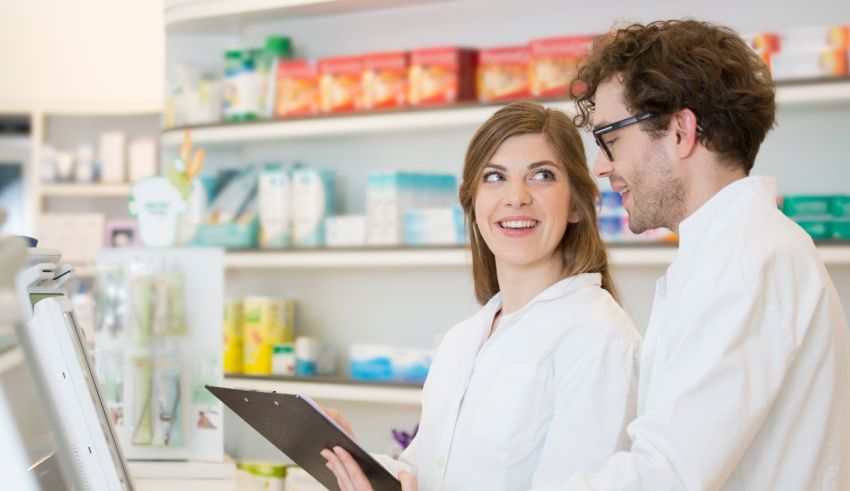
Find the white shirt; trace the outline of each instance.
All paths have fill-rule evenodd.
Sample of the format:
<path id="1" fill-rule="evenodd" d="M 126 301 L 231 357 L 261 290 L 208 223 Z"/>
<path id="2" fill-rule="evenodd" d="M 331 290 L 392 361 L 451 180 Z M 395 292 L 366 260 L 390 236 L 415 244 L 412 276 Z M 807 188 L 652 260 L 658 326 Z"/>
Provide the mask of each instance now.
<path id="1" fill-rule="evenodd" d="M 419 433 L 400 459 L 416 468 L 420 491 L 447 490 L 519 490 L 534 485 L 562 482 L 565 475 L 584 469 L 597 469 L 617 450 L 627 448 L 626 424 L 633 419 L 637 387 L 636 368 L 640 337 L 628 316 L 601 286 L 599 273 L 571 276 L 546 289 L 520 310 L 502 316 L 497 330 L 487 339 L 495 313 L 501 308 L 501 294 L 497 294 L 477 314 L 453 327 L 440 345 L 423 389 L 422 412 Z"/>
<path id="2" fill-rule="evenodd" d="M 718 489 L 783 490 L 850 490 L 850 390 L 847 326 L 836 292 L 813 243 L 805 233 L 777 210 L 775 184 L 770 178 L 750 177 L 728 185 L 680 224 L 680 248 L 676 259 L 659 281 L 642 355 L 637 418 L 627 429 L 633 443 L 630 451 L 615 454 L 598 473 L 574 476 L 565 487 L 545 489 L 691 490 Z"/>

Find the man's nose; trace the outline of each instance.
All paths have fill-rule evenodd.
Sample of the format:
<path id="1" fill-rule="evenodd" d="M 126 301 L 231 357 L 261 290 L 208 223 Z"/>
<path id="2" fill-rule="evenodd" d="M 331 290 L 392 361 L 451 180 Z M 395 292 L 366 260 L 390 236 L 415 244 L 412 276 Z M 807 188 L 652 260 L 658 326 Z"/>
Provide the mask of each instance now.
<path id="1" fill-rule="evenodd" d="M 592 169 L 593 173 L 596 177 L 609 177 L 613 171 L 613 165 L 602 150 L 598 150 Z"/>

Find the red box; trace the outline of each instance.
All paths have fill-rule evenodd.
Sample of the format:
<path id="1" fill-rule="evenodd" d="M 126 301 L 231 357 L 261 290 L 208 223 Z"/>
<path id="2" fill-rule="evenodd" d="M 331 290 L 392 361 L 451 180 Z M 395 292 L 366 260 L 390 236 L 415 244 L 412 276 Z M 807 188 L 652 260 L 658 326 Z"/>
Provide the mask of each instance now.
<path id="1" fill-rule="evenodd" d="M 416 50 L 412 51 L 410 55 L 410 65 L 408 81 L 409 87 L 409 103 L 414 106 L 448 104 L 464 101 L 475 100 L 475 71 L 477 54 L 475 50 L 457 47 L 442 47 Z"/>
<path id="2" fill-rule="evenodd" d="M 529 43 L 530 54 L 529 69 L 529 75 L 532 95 L 536 97 L 566 97 L 569 93 L 569 86 L 574 78 L 579 60 L 589 54 L 596 36 L 586 35 L 582 36 L 559 37 L 534 40 Z"/>
<path id="3" fill-rule="evenodd" d="M 780 35 L 773 33 L 765 32 L 753 36 L 747 40 L 750 47 L 770 68 L 771 65 L 771 59 L 772 55 L 780 51 Z"/>
<path id="4" fill-rule="evenodd" d="M 363 72 L 362 76 L 363 104 L 366 109 L 403 107 L 407 104 L 409 56 L 406 52 L 388 52 L 363 55 Z"/>
<path id="5" fill-rule="evenodd" d="M 277 68 L 277 85 L 275 105 L 275 116 L 280 117 L 286 117 L 312 115 L 319 113 L 320 98 L 319 91 L 319 77 L 317 67 L 308 61 L 299 60 L 297 61 L 281 61 Z"/>
<path id="6" fill-rule="evenodd" d="M 480 50 L 479 55 L 479 62 L 477 70 L 477 87 L 478 101 L 494 101 L 527 98 L 531 96 L 529 77 L 529 48 L 525 46 L 513 46 Z"/>
<path id="7" fill-rule="evenodd" d="M 320 106 L 323 112 L 343 112 L 359 110 L 363 108 L 362 88 L 361 80 L 363 70 L 362 57 L 357 56 L 323 58 L 319 62 L 320 90 Z"/>

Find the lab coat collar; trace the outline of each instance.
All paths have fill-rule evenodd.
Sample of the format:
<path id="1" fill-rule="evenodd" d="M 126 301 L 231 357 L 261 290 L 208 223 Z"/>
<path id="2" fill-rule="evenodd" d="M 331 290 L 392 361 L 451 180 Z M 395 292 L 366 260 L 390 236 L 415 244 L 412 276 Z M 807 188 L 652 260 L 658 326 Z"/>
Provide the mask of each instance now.
<path id="1" fill-rule="evenodd" d="M 722 237 L 727 232 L 735 227 L 742 214 L 742 210 L 754 207 L 769 207 L 776 208 L 776 182 L 774 178 L 765 176 L 751 176 L 734 181 L 724 187 L 687 218 L 679 224 L 679 252 L 676 259 L 687 259 L 694 254 L 698 254 L 700 249 L 710 245 L 715 238 Z"/>
<path id="2" fill-rule="evenodd" d="M 584 273 L 564 278 L 542 291 L 514 314 L 524 310 L 535 303 L 548 301 L 564 297 L 578 290 L 588 286 L 601 286 L 601 273 Z M 486 304 L 482 310 L 485 316 L 489 316 L 490 320 L 501 307 L 502 303 L 502 295 L 500 291 Z"/>

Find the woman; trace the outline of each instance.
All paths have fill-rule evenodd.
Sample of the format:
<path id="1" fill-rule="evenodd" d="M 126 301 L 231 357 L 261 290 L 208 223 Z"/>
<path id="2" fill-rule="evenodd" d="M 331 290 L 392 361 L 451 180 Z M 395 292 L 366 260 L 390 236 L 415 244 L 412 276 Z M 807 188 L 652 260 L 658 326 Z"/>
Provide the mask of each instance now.
<path id="1" fill-rule="evenodd" d="M 419 490 L 516 490 L 556 483 L 565 476 L 598 469 L 611 454 L 627 447 L 626 425 L 634 415 L 637 379 L 635 374 L 640 338 L 631 321 L 619 305 L 607 261 L 606 248 L 598 233 L 595 211 L 596 187 L 588 169 L 579 132 L 564 113 L 523 101 L 499 109 L 474 135 L 466 155 L 460 198 L 469 226 L 475 293 L 483 307 L 477 314 L 453 327 L 439 347 L 422 393 L 422 412 L 419 433 L 395 466 L 416 473 Z M 371 489 L 358 467 L 343 449 L 322 451 L 342 490 Z"/>

